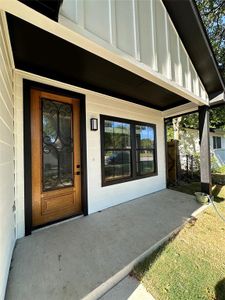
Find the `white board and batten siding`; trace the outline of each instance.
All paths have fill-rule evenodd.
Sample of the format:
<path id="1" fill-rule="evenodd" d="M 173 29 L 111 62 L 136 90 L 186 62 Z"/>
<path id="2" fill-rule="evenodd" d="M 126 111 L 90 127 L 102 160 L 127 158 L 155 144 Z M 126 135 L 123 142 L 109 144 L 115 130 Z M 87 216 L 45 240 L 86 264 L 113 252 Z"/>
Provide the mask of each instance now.
<path id="1" fill-rule="evenodd" d="M 13 207 L 14 205 L 14 114 L 13 91 L 13 72 L 9 54 L 7 50 L 5 33 L 3 29 L 3 20 L 0 14 L 0 300 L 4 300 L 4 296 L 12 253 L 14 246 L 16 237 L 15 224 L 15 215 Z"/>
<path id="2" fill-rule="evenodd" d="M 164 77 L 166 79 L 182 87 L 192 94 L 201 98 L 204 102 L 208 102 L 208 97 L 204 87 L 190 59 L 166 10 L 161 0 L 64 0 L 60 12 L 59 23 L 73 30 L 106 48 L 124 57 L 128 57 L 132 61 L 138 62 L 146 69 L 152 70 Z"/>

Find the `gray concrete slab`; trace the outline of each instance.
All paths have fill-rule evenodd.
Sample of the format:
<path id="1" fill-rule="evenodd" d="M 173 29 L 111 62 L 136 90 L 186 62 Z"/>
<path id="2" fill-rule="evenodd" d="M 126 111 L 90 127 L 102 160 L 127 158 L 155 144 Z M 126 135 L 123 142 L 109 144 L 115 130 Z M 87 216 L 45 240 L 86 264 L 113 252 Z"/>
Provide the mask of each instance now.
<path id="1" fill-rule="evenodd" d="M 128 276 L 121 281 L 113 288 L 102 297 L 101 296 L 100 300 L 150 300 L 155 300 L 153 296 L 149 293 L 146 290 L 144 286 L 133 277 Z"/>
<path id="2" fill-rule="evenodd" d="M 11 300 L 64 300 L 88 298 L 88 295 L 92 295 L 89 299 L 94 299 L 92 291 L 101 286 L 107 285 L 107 282 L 133 261 L 183 223 L 199 206 L 192 196 L 170 190 L 164 190 L 137 199 L 76 220 L 71 221 L 36 232 L 25 238 L 18 240 L 14 253 L 8 283 L 6 299 Z"/>

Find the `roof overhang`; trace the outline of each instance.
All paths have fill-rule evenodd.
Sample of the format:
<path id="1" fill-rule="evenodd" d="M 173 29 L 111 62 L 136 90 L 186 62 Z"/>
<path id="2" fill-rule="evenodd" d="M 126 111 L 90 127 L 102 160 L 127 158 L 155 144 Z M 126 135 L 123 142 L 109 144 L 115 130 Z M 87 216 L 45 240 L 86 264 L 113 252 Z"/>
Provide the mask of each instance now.
<path id="1" fill-rule="evenodd" d="M 80 87 L 123 99 L 160 110 L 163 110 L 189 102 L 186 99 L 135 74 L 96 55 L 66 41 L 14 16 L 8 14 L 7 18 L 14 59 L 16 68 L 22 70 Z"/>
<path id="2" fill-rule="evenodd" d="M 225 104 L 225 93 L 224 92 L 217 95 L 214 96 L 210 101 L 210 106 L 221 105 L 221 104 Z"/>
<path id="3" fill-rule="evenodd" d="M 143 105 L 155 108 L 159 110 L 164 110 L 184 104 L 190 101 L 198 105 L 208 104 L 204 100 L 180 86 L 148 68 L 146 68 L 140 63 L 112 52 L 54 21 L 24 4 L 16 0 L 2 0 L 0 3 L 0 8 L 7 13 L 7 17 L 13 54 L 16 68 L 70 84 L 88 89 Z"/>
<path id="4" fill-rule="evenodd" d="M 18 0 L 21 2 L 27 5 L 33 9 L 37 11 L 51 19 L 55 21 L 58 21 L 58 16 L 61 3 L 62 5 L 63 0 Z"/>
<path id="5" fill-rule="evenodd" d="M 221 75 L 219 71 L 217 63 L 210 43 L 199 13 L 194 0 L 186 0 L 182 1 L 178 0 L 162 0 L 171 18 L 182 41 L 193 63 L 198 74 L 201 79 L 204 86 L 210 98 L 214 97 L 214 95 L 222 93 L 225 89 L 224 83 Z"/>

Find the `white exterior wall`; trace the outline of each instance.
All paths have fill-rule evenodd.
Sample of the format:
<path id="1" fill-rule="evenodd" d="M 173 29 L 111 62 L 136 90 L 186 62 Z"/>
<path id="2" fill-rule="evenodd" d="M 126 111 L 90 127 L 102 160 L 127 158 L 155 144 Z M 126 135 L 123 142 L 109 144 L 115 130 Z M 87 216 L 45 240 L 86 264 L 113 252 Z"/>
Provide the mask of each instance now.
<path id="1" fill-rule="evenodd" d="M 105 1 L 101 0 L 64 0 L 60 12 L 59 23 L 84 36 L 111 51 L 123 57 L 126 57 L 135 64 L 139 62 L 141 66 L 157 73 L 167 80 L 171 81 L 204 100 L 208 99 L 207 94 L 187 53 L 170 18 L 168 13 L 161 0 L 109 0 Z"/>
<path id="2" fill-rule="evenodd" d="M 165 154 L 164 135 L 164 123 L 160 112 L 144 107 L 117 99 L 101 96 L 87 95 L 86 99 L 87 103 L 86 107 L 87 121 L 87 145 L 88 179 L 88 202 L 89 214 L 123 202 L 166 188 Z M 101 155 L 100 130 L 96 131 L 90 131 L 90 118 L 98 118 L 100 123 L 100 114 L 128 119 L 156 124 L 157 142 L 158 171 L 158 175 L 141 179 L 103 187 L 101 185 Z"/>
<path id="3" fill-rule="evenodd" d="M 225 149 L 225 139 L 224 134 L 221 138 L 221 148 Z"/>
<path id="4" fill-rule="evenodd" d="M 3 20 L 0 14 L 0 300 L 4 299 L 5 290 L 7 282 L 8 273 L 13 249 L 15 243 L 16 233 L 14 229 L 15 219 L 15 215 L 13 211 L 14 199 L 14 127 L 13 129 L 14 121 L 13 84 L 13 76 L 12 67 L 9 54 L 7 50 L 5 34 L 3 32 Z"/>
<path id="5" fill-rule="evenodd" d="M 213 137 L 214 136 L 210 135 L 210 148 L 213 149 Z M 221 142 L 222 144 L 222 139 Z"/>
<path id="6" fill-rule="evenodd" d="M 59 82 L 24 72 L 17 71 L 15 81 L 15 130 L 17 138 L 16 141 L 16 192 L 17 214 L 17 238 L 24 236 L 24 180 L 23 155 L 23 78 L 54 86 L 86 95 L 86 116 L 87 138 L 87 160 L 88 176 L 87 180 L 88 184 L 88 212 L 92 213 L 120 203 L 128 201 L 146 194 L 154 192 L 166 188 L 166 182 L 165 157 L 164 132 L 164 124 L 162 114 L 160 111 L 155 110 L 111 97 Z M 158 175 L 156 176 L 145 178 L 104 187 L 101 186 L 101 156 L 100 131 L 90 131 L 90 118 L 95 117 L 99 119 L 101 113 L 102 114 L 156 124 L 157 140 Z"/>

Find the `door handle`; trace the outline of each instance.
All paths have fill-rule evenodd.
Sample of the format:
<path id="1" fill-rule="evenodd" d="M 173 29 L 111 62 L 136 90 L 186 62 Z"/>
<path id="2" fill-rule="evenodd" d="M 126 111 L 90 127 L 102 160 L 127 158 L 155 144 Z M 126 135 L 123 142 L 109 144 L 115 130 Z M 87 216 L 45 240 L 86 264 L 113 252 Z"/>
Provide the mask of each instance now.
<path id="1" fill-rule="evenodd" d="M 76 175 L 80 175 L 81 173 L 82 172 L 78 171 L 74 174 Z"/>

